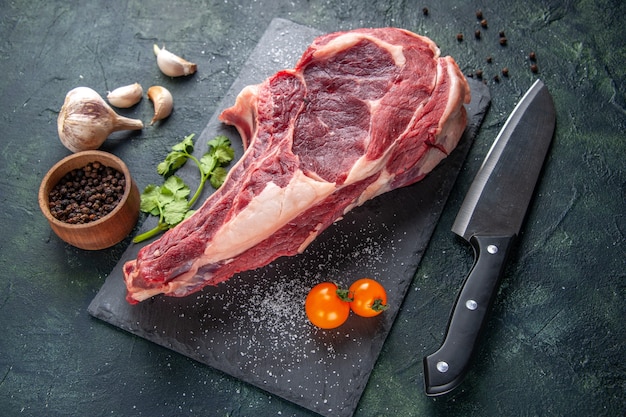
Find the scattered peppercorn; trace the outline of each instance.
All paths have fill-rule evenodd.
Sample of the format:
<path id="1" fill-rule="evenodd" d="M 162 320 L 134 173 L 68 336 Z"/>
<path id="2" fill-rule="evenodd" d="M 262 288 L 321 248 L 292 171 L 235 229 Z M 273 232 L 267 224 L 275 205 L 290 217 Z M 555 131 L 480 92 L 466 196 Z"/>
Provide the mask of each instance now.
<path id="1" fill-rule="evenodd" d="M 429 14 L 429 9 L 426 7 L 425 6 L 422 10 L 423 15 L 426 16 Z"/>
<path id="2" fill-rule="evenodd" d="M 487 56 L 486 61 L 487 63 L 491 64 L 493 62 L 493 58 L 491 56 Z"/>
<path id="3" fill-rule="evenodd" d="M 483 14 L 482 10 L 477 10 L 476 13 L 476 17 L 478 20 L 482 20 L 483 18 Z"/>
<path id="4" fill-rule="evenodd" d="M 483 75 L 483 71 L 481 70 L 477 70 L 476 69 L 475 74 L 478 79 L 482 79 Z"/>
<path id="5" fill-rule="evenodd" d="M 499 37 L 502 38 L 506 37 L 505 36 L 505 33 L 502 29 L 499 33 Z"/>
<path id="6" fill-rule="evenodd" d="M 535 64 L 533 63 L 530 67 L 531 71 L 534 73 L 538 73 L 539 71 L 537 64 Z"/>
<path id="7" fill-rule="evenodd" d="M 463 42 L 463 35 L 462 33 L 458 33 L 456 36 L 457 41 L 461 42 L 462 40 Z"/>
<path id="8" fill-rule="evenodd" d="M 509 75 L 509 71 L 508 67 L 504 67 L 501 71 L 503 76 L 506 77 L 510 76 Z"/>
<path id="9" fill-rule="evenodd" d="M 501 46 L 506 46 L 507 44 L 507 38 L 505 37 L 503 37 L 499 39 L 499 42 Z"/>
<path id="10" fill-rule="evenodd" d="M 97 220 L 107 215 L 115 208 L 122 198 L 126 186 L 124 175 L 115 169 L 105 166 L 98 162 L 92 162 L 81 168 L 73 170 L 64 176 L 49 193 L 49 205 L 51 213 L 58 220 L 71 224 L 83 224 Z"/>
<path id="11" fill-rule="evenodd" d="M 496 74 L 493 78 L 494 82 L 499 83 L 500 81 L 500 77 Z"/>
<path id="12" fill-rule="evenodd" d="M 481 32 L 480 30 L 476 30 L 474 34 L 476 39 L 480 39 L 481 37 Z"/>
<path id="13" fill-rule="evenodd" d="M 530 60 L 532 61 L 536 61 L 536 56 L 535 52 L 530 52 L 529 57 Z"/>
<path id="14" fill-rule="evenodd" d="M 488 23 L 486 19 L 482 19 L 480 22 L 480 24 L 483 28 L 487 28 L 488 27 Z"/>

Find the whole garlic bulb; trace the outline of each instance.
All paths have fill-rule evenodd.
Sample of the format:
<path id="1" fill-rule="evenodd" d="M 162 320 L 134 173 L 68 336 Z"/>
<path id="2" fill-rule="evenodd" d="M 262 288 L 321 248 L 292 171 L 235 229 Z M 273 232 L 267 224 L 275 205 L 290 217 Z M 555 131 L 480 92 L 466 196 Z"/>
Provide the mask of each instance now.
<path id="1" fill-rule="evenodd" d="M 166 75 L 173 77 L 185 76 L 193 74 L 197 71 L 197 64 L 188 61 L 166 50 L 165 47 L 160 48 L 155 44 L 153 46 L 153 50 L 157 58 L 157 64 L 161 71 Z"/>
<path id="2" fill-rule="evenodd" d="M 136 104 L 140 101 L 143 95 L 143 89 L 139 83 L 135 83 L 133 84 L 119 87 L 111 91 L 107 94 L 107 99 L 109 103 L 116 107 L 121 108 L 127 108 L 131 107 Z"/>
<path id="3" fill-rule="evenodd" d="M 97 149 L 112 132 L 123 130 L 140 130 L 144 127 L 142 121 L 121 116 L 114 111 L 95 90 L 87 87 L 77 87 L 68 92 L 57 120 L 58 134 L 63 145 L 73 152 Z"/>

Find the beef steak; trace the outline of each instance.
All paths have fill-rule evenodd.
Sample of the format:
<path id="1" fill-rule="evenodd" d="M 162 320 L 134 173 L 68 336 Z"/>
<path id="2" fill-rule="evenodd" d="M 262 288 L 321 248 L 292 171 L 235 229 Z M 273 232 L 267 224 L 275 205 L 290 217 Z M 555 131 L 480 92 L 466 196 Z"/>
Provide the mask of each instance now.
<path id="1" fill-rule="evenodd" d="M 136 303 L 160 293 L 180 297 L 226 280 L 234 274 L 266 265 L 279 257 L 300 254 L 319 234 L 351 209 L 380 194 L 419 181 L 456 147 L 466 125 L 465 103 L 470 99 L 469 86 L 452 58 L 439 56 L 439 48 L 429 39 L 395 27 L 333 33 L 317 38 L 304 53 L 294 68 L 280 71 L 260 84 L 244 88 L 232 106 L 221 113 L 220 120 L 237 128 L 246 149 L 244 155 L 231 170 L 223 186 L 207 199 L 195 214 L 141 250 L 135 259 L 126 263 L 123 267 L 129 303 Z"/>

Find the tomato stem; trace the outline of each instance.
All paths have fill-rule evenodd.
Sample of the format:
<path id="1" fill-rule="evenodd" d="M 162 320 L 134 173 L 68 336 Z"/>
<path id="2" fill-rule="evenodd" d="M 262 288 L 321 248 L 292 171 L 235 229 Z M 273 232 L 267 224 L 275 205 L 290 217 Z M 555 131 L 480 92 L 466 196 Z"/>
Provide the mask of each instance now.
<path id="1" fill-rule="evenodd" d="M 345 289 L 338 288 L 336 291 L 337 296 L 343 301 L 346 302 L 352 302 L 353 300 L 353 298 L 350 293 L 349 290 Z"/>
<path id="2" fill-rule="evenodd" d="M 381 312 L 386 310 L 388 309 L 388 305 L 384 304 L 383 303 L 382 299 L 378 298 L 376 299 L 375 299 L 371 307 L 371 309 L 377 312 Z"/>

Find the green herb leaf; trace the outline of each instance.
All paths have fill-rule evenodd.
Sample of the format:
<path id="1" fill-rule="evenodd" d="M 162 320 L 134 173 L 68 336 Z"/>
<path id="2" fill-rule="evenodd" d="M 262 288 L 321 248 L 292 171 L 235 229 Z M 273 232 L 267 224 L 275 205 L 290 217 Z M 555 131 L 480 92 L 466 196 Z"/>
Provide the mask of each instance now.
<path id="1" fill-rule="evenodd" d="M 182 140 L 182 141 L 172 147 L 173 152 L 174 151 L 181 152 L 186 154 L 189 155 L 193 153 L 194 147 L 193 139 L 195 135 L 196 134 L 191 134 L 187 136 Z"/>
<path id="2" fill-rule="evenodd" d="M 212 173 L 209 179 L 211 186 L 217 189 L 218 188 L 224 183 L 226 177 L 228 172 L 227 171 L 224 167 L 217 167 Z"/>
<path id="3" fill-rule="evenodd" d="M 133 241 L 137 243 L 152 237 L 161 232 L 175 226 L 194 213 L 191 208 L 199 197 L 208 178 L 213 188 L 219 188 L 223 183 L 227 175 L 227 171 L 224 167 L 234 158 L 234 150 L 231 146 L 231 142 L 226 136 L 220 135 L 208 142 L 209 149 L 199 160 L 192 155 L 194 148 L 193 139 L 195 134 L 191 134 L 173 146 L 163 162 L 159 163 L 157 167 L 157 172 L 166 178 L 162 186 L 148 185 L 141 195 L 140 210 L 151 215 L 158 216 L 159 220 L 155 228 L 135 237 Z M 200 172 L 200 182 L 192 198 L 188 200 L 191 189 L 180 177 L 172 175 L 190 159 L 195 162 Z"/>
<path id="4" fill-rule="evenodd" d="M 209 153 L 214 156 L 217 160 L 218 165 L 222 166 L 230 162 L 234 157 L 234 150 L 231 146 L 230 140 L 224 135 L 221 135 L 208 142 L 209 146 L 211 146 Z"/>
<path id="5" fill-rule="evenodd" d="M 167 155 L 164 161 L 158 164 L 157 171 L 160 175 L 167 177 L 171 175 L 185 164 L 192 153 L 193 153 L 194 147 L 193 141 L 194 133 L 182 139 L 184 140 L 176 144 L 171 148 L 171 152 Z"/>
<path id="6" fill-rule="evenodd" d="M 211 147 L 215 148 L 220 147 L 230 147 L 230 140 L 224 135 L 219 135 L 214 138 L 208 141 L 207 144 Z"/>
<path id="7" fill-rule="evenodd" d="M 190 193 L 190 189 L 180 177 L 176 176 L 171 176 L 167 178 L 162 187 L 164 189 L 163 193 L 166 193 L 171 195 L 174 201 L 186 201 L 186 199 Z"/>
<path id="8" fill-rule="evenodd" d="M 156 216 L 160 216 L 160 205 L 159 203 L 160 187 L 151 184 L 146 187 L 141 195 L 140 208 L 141 211 Z"/>
<path id="9" fill-rule="evenodd" d="M 166 224 L 171 228 L 179 223 L 184 219 L 188 209 L 187 200 L 172 200 L 166 204 L 164 208 L 163 219 Z"/>
<path id="10" fill-rule="evenodd" d="M 209 174 L 214 170 L 217 165 L 218 161 L 215 157 L 208 152 L 201 157 L 200 161 L 201 169 L 203 176 L 207 176 L 207 174 Z"/>

